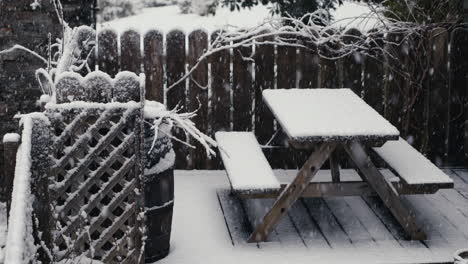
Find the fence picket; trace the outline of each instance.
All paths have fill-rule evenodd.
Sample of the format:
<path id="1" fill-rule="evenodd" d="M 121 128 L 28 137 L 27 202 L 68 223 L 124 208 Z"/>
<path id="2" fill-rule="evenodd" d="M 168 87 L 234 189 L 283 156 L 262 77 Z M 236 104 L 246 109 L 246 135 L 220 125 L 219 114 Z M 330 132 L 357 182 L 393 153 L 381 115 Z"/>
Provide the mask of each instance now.
<path id="1" fill-rule="evenodd" d="M 154 100 L 159 102 L 164 103 L 164 56 L 163 35 L 160 31 L 156 30 L 151 30 L 145 34 L 144 39 L 144 71 L 146 78 L 145 85 L 146 83 L 146 99 L 150 100 Z"/>
<path id="2" fill-rule="evenodd" d="M 343 71 L 343 88 L 351 88 L 357 95 L 362 96 L 362 80 L 361 80 L 363 64 L 363 55 L 359 52 L 354 52 L 347 56 L 342 59 Z M 362 39 L 362 34 L 358 29 L 352 28 L 347 30 L 343 39 L 343 42 L 350 45 L 357 42 Z"/>
<path id="3" fill-rule="evenodd" d="M 231 89 L 230 76 L 230 55 L 229 50 L 223 50 L 210 56 L 209 61 L 211 68 L 210 79 L 211 77 L 211 94 L 209 98 L 209 118 L 211 125 L 211 130 L 209 135 L 212 136 L 218 131 L 231 131 L 231 120 L 230 111 L 231 99 L 230 93 Z M 217 158 L 212 164 L 212 168 L 222 168 L 219 158 Z M 211 34 L 211 41 L 214 41 L 220 33 L 220 31 L 216 31 Z"/>
<path id="4" fill-rule="evenodd" d="M 382 39 L 382 35 L 376 33 L 376 30 L 372 30 L 368 32 L 366 43 L 367 42 L 369 46 L 369 55 L 365 56 L 364 63 L 364 100 L 379 113 L 382 114 L 384 113 L 384 63 L 383 65 L 384 57 L 380 50 L 385 46 Z"/>
<path id="5" fill-rule="evenodd" d="M 137 74 L 141 73 L 141 68 L 142 58 L 140 48 L 140 34 L 133 30 L 129 30 L 124 32 L 121 36 L 121 67 L 120 67 L 122 71 L 129 71 L 133 72 Z"/>
<path id="6" fill-rule="evenodd" d="M 113 77 L 117 74 L 119 70 L 118 53 L 118 37 L 114 30 L 104 30 L 98 33 L 98 64 L 99 70 L 105 72 Z"/>
<path id="7" fill-rule="evenodd" d="M 315 88 L 320 87 L 319 80 L 320 71 L 318 51 L 315 44 L 311 43 L 309 39 L 300 39 L 301 44 L 308 48 L 299 48 L 298 65 L 299 88 Z M 318 33 L 315 34 L 318 36 Z"/>
<path id="8" fill-rule="evenodd" d="M 451 73 L 450 90 L 450 106 L 449 115 L 450 119 L 449 130 L 449 154 L 451 163 L 467 164 L 468 142 L 468 126 L 465 124 L 468 117 L 467 115 L 468 111 L 466 102 L 467 100 L 468 68 L 468 44 L 468 29 L 464 28 L 457 28 L 452 33 L 451 40 L 450 69 Z"/>
<path id="9" fill-rule="evenodd" d="M 330 43 L 325 43 L 319 46 L 320 52 L 323 56 L 320 57 L 320 78 L 321 82 L 320 87 L 325 88 L 340 88 L 340 77 L 343 73 L 340 73 L 339 60 L 331 59 L 326 58 L 332 56 L 329 51 L 329 47 L 336 49 L 336 44 Z M 327 29 L 327 31 L 321 33 L 325 38 L 330 35 L 335 33 Z"/>
<path id="10" fill-rule="evenodd" d="M 446 162 L 448 147 L 448 132 L 449 122 L 448 117 L 449 109 L 448 68 L 448 47 L 449 35 L 446 29 L 440 28 L 435 28 L 430 33 L 430 71 L 428 81 L 427 98 L 428 96 L 427 104 L 428 122 L 427 129 L 429 133 L 428 142 L 428 158 L 436 162 L 437 165 L 442 165 Z"/>
<path id="11" fill-rule="evenodd" d="M 185 34 L 179 30 L 172 30 L 167 35 L 166 53 L 167 59 L 167 85 L 168 89 L 166 93 L 167 108 L 171 109 L 175 108 L 177 105 L 185 111 L 187 110 L 186 105 L 186 82 L 183 81 L 176 85 L 172 86 L 184 76 L 185 72 L 186 63 L 185 40 Z M 187 147 L 179 142 L 175 142 L 174 147 L 177 157 L 175 167 L 178 168 L 186 168 L 188 152 Z M 182 131 L 178 130 L 174 132 L 174 136 L 185 141 L 185 135 Z"/>
<path id="12" fill-rule="evenodd" d="M 249 58 L 252 53 L 252 46 L 247 47 L 243 46 L 241 47 L 233 48 L 233 55 L 232 59 L 233 63 L 233 83 L 232 87 L 233 93 L 232 92 L 233 100 L 233 131 L 252 131 L 253 92 L 252 89 L 252 62 Z"/>
<path id="13" fill-rule="evenodd" d="M 404 93 L 408 88 L 408 84 L 406 78 L 402 75 L 406 72 L 407 58 L 407 51 L 406 53 L 408 43 L 405 41 L 402 33 L 397 32 L 395 33 L 389 33 L 387 37 L 387 48 L 388 52 L 386 59 L 388 62 L 388 66 L 386 70 L 385 85 L 385 92 L 384 99 L 385 103 L 384 116 L 394 125 L 400 129 L 402 136 L 406 136 L 408 132 L 402 129 L 403 120 L 402 119 L 408 110 L 405 105 L 405 100 Z"/>
<path id="14" fill-rule="evenodd" d="M 208 132 L 208 61 L 203 59 L 193 73 L 189 81 L 188 98 L 188 111 L 194 111 L 198 109 L 197 116 L 193 118 L 193 120 L 199 130 L 204 133 Z M 198 63 L 198 59 L 208 47 L 208 36 L 206 32 L 202 30 L 197 30 L 190 33 L 188 37 L 188 61 L 189 69 Z M 190 141 L 198 148 L 194 149 L 190 149 L 189 168 L 198 169 L 202 169 L 206 167 L 206 158 L 207 158 L 205 150 L 198 142 Z"/>
<path id="15" fill-rule="evenodd" d="M 254 109 L 255 117 L 255 134 L 260 144 L 266 144 L 273 134 L 274 132 L 274 122 L 272 113 L 263 101 L 262 92 L 265 89 L 274 89 L 275 80 L 274 71 L 274 66 L 275 62 L 274 55 L 274 47 L 271 45 L 256 45 L 254 57 L 255 63 L 255 76 L 254 89 L 255 111 Z M 273 37 L 264 37 L 258 41 L 272 41 Z M 268 33 L 268 30 L 263 33 Z"/>

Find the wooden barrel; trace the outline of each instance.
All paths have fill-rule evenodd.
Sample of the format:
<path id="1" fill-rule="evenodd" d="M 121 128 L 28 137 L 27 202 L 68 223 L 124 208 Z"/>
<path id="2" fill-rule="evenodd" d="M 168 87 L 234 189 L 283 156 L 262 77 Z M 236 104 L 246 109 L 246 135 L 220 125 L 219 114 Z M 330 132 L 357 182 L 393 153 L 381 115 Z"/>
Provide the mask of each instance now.
<path id="1" fill-rule="evenodd" d="M 145 246 L 145 263 L 152 263 L 165 257 L 169 254 L 171 229 L 174 199 L 174 174 L 173 172 L 175 156 L 170 138 L 166 135 L 170 133 L 168 126 L 164 124 L 160 125 L 159 129 L 165 131 L 164 133 L 159 133 L 155 142 L 153 142 L 154 136 L 154 131 L 149 124 L 145 123 L 145 149 L 146 157 L 145 161 L 144 188 L 147 236 Z"/>

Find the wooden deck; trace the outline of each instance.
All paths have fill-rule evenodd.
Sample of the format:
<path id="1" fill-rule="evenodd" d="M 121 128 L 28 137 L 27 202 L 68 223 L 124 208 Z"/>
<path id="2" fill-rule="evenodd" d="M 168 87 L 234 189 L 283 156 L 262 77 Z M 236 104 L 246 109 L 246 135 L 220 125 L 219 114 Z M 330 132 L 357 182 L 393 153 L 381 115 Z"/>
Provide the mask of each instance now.
<path id="1" fill-rule="evenodd" d="M 468 169 L 446 169 L 445 171 L 455 182 L 455 189 L 441 190 L 433 195 L 418 195 L 405 197 L 405 203 L 413 209 L 420 224 L 429 236 L 426 241 L 408 241 L 403 238 L 403 230 L 378 198 L 371 197 L 317 198 L 300 199 L 294 206 L 270 236 L 269 242 L 248 245 L 245 241 L 252 230 L 252 223 L 266 211 L 274 200 L 268 199 L 239 200 L 228 193 L 229 185 L 224 171 L 176 171 L 175 205 L 171 254 L 162 263 L 296 263 L 336 263 L 344 261 L 354 263 L 443 263 L 452 261 L 454 252 L 458 249 L 468 247 Z"/>

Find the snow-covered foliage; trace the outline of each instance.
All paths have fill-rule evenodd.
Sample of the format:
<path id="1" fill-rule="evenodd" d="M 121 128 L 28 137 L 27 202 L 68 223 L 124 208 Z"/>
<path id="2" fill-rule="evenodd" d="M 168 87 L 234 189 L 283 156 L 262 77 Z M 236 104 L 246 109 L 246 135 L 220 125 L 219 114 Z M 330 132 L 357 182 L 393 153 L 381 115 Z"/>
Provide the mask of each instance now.
<path id="1" fill-rule="evenodd" d="M 216 10 L 218 4 L 218 0 L 179 0 L 178 4 L 180 9 L 183 14 L 193 13 L 202 16 L 206 16 L 210 14 L 214 14 Z"/>
<path id="2" fill-rule="evenodd" d="M 154 146 L 159 132 L 166 133 L 169 137 L 186 145 L 192 148 L 196 147 L 186 142 L 184 142 L 170 135 L 170 134 L 166 132 L 171 130 L 173 126 L 180 128 L 186 133 L 188 139 L 189 135 L 199 142 L 206 150 L 207 156 L 216 155 L 214 151 L 210 148 L 218 146 L 217 145 L 216 141 L 206 135 L 197 129 L 195 125 L 191 119 L 197 115 L 196 111 L 187 113 L 180 113 L 181 108 L 177 107 L 171 110 L 166 110 L 163 104 L 152 101 L 146 101 L 144 112 L 145 119 L 153 120 L 151 125 L 155 132 L 152 145 L 150 149 L 150 153 Z M 161 125 L 164 129 L 159 129 Z M 166 125 L 162 126 L 164 122 Z"/>
<path id="3" fill-rule="evenodd" d="M 100 16 L 99 16 L 102 21 L 109 21 L 118 18 L 130 16 L 138 13 L 142 6 L 142 1 L 128 0 L 99 0 L 99 12 Z"/>

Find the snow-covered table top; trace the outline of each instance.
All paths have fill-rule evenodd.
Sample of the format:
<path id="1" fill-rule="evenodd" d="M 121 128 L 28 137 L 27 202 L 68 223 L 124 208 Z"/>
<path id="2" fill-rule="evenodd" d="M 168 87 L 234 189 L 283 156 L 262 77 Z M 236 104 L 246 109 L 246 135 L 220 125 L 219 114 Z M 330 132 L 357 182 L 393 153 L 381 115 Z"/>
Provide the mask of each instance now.
<path id="1" fill-rule="evenodd" d="M 270 90 L 268 89 L 263 91 L 263 98 L 286 133 L 292 141 L 299 142 L 338 141 L 354 139 L 359 140 L 398 140 L 399 135 L 399 131 L 376 111 L 368 105 L 350 89 L 282 89 Z"/>

